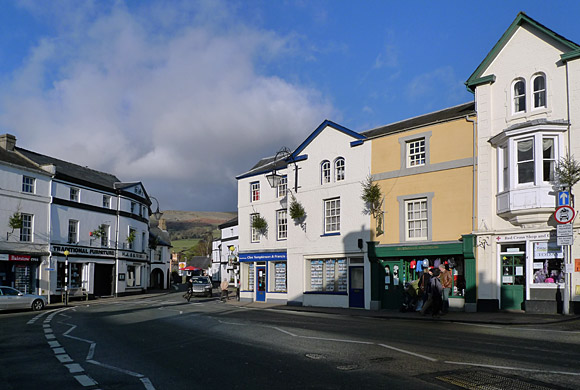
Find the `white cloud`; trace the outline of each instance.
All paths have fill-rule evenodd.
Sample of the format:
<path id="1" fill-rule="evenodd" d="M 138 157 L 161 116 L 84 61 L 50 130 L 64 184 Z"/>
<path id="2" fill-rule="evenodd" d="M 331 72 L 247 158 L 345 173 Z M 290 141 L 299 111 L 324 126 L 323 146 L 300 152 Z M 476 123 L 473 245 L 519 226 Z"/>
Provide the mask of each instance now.
<path id="1" fill-rule="evenodd" d="M 103 11 L 90 6 L 69 11 L 57 29 L 57 36 L 41 38 L 21 68 L 14 72 L 12 85 L 0 92 L 0 126 L 17 135 L 21 147 L 115 174 L 122 180 L 143 180 L 150 194 L 158 198 L 165 209 L 216 210 L 235 209 L 237 196 L 234 176 L 247 170 L 261 157 L 274 154 L 281 146 L 296 147 L 324 118 L 333 116 L 332 106 L 308 86 L 292 85 L 282 77 L 260 74 L 257 70 L 262 61 L 278 61 L 288 48 L 297 49 L 291 38 L 244 26 L 226 6 L 216 8 L 215 2 L 196 3 L 193 7 L 186 2 L 180 5 L 183 9 L 168 9 L 157 4 L 136 10 L 129 10 L 120 2 Z M 39 18 L 50 18 L 55 9 L 37 13 Z"/>

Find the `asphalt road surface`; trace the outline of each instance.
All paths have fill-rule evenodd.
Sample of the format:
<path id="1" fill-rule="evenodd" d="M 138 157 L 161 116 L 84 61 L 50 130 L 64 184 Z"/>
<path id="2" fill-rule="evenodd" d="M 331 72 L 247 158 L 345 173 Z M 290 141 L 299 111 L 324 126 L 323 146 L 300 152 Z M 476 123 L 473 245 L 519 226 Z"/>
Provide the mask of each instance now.
<path id="1" fill-rule="evenodd" d="M 188 303 L 177 293 L 93 301 L 69 307 L 35 312 L 0 313 L 0 389 L 137 389 L 141 390 L 166 389 L 368 389 L 580 389 L 580 325 L 577 321 L 541 326 L 501 326 L 405 320 L 394 320 L 278 310 L 250 309 L 222 303 L 215 299 L 195 298 Z"/>

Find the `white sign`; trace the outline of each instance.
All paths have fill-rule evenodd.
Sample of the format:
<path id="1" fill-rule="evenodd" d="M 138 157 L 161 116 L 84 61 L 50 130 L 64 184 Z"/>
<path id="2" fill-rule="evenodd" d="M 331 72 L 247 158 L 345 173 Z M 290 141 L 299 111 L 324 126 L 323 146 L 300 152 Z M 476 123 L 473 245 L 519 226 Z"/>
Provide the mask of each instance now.
<path id="1" fill-rule="evenodd" d="M 498 242 L 520 241 L 537 240 L 546 240 L 550 239 L 550 232 L 545 232 L 543 233 L 538 233 L 516 234 L 506 235 L 500 236 L 496 236 L 495 239 Z"/>
<path id="2" fill-rule="evenodd" d="M 543 262 L 533 262 L 533 269 L 542 269 L 543 267 Z"/>
<path id="3" fill-rule="evenodd" d="M 554 217 L 557 223 L 563 224 L 570 223 L 574 218 L 575 214 L 574 209 L 573 209 L 569 206 L 559 206 L 556 210 L 554 214 Z"/>
<path id="4" fill-rule="evenodd" d="M 0 260 L 4 261 L 8 261 L 9 259 L 9 255 L 7 254 L 0 254 Z"/>
<path id="5" fill-rule="evenodd" d="M 557 244 L 561 246 L 573 245 L 573 236 L 558 236 L 557 239 Z"/>
<path id="6" fill-rule="evenodd" d="M 573 225 L 571 224 L 561 224 L 557 226 L 557 236 L 572 236 L 573 234 Z"/>
<path id="7" fill-rule="evenodd" d="M 564 256 L 563 250 L 561 246 L 560 246 L 555 242 L 552 241 L 548 242 L 538 242 L 534 243 L 534 259 L 548 259 L 563 258 Z"/>
<path id="8" fill-rule="evenodd" d="M 565 271 L 566 273 L 570 273 L 574 272 L 574 265 L 570 263 L 565 265 Z"/>

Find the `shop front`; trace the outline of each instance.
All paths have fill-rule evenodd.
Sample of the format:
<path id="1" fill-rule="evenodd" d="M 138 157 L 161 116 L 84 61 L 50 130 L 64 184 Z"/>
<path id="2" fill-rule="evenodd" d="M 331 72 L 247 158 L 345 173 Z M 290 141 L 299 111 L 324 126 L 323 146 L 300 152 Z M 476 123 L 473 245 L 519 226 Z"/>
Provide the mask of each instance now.
<path id="1" fill-rule="evenodd" d="M 472 235 L 463 235 L 461 241 L 440 243 L 428 243 L 421 245 L 384 245 L 378 246 L 373 242 L 369 242 L 369 258 L 371 262 L 371 309 L 400 309 L 403 303 L 405 284 L 418 280 L 425 269 L 436 268 L 443 264 L 452 274 L 452 286 L 450 298 L 450 310 L 472 311 L 475 306 L 476 292 L 476 281 L 474 247 L 474 240 Z"/>
<path id="2" fill-rule="evenodd" d="M 38 294 L 40 274 L 39 276 L 39 267 L 42 259 L 46 254 L 39 253 L 17 254 L 0 253 L 0 285 L 12 287 L 24 293 Z"/>
<path id="3" fill-rule="evenodd" d="M 565 284 L 565 255 L 563 247 L 557 245 L 557 240 L 555 234 L 548 232 L 502 235 L 495 236 L 498 268 L 499 310 L 524 310 L 530 313 L 562 313 L 563 299 Z"/>
<path id="4" fill-rule="evenodd" d="M 238 257 L 240 266 L 240 300 L 249 302 L 254 301 L 259 302 L 278 303 L 285 304 L 287 301 L 287 256 L 286 252 L 261 252 L 259 253 L 239 253 Z"/>

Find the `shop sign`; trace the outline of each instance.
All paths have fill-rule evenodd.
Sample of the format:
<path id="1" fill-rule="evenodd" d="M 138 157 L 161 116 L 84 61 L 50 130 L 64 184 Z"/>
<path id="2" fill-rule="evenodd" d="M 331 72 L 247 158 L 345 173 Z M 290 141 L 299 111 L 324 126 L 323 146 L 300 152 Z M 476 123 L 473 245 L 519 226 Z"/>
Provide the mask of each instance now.
<path id="1" fill-rule="evenodd" d="M 0 254 L 0 261 L 8 261 L 9 259 L 9 255 L 7 254 Z"/>
<path id="2" fill-rule="evenodd" d="M 496 242 L 508 242 L 518 241 L 541 240 L 546 240 L 550 239 L 550 232 L 544 232 L 542 233 L 537 233 L 515 234 L 499 236 L 495 237 Z"/>
<path id="3" fill-rule="evenodd" d="M 551 259 L 562 258 L 564 257 L 563 248 L 555 242 L 535 242 L 534 245 L 534 259 Z"/>
<path id="4" fill-rule="evenodd" d="M 138 259 L 145 260 L 147 259 L 147 255 L 144 253 L 133 252 L 121 251 L 121 257 L 133 259 Z"/>
<path id="5" fill-rule="evenodd" d="M 286 252 L 274 252 L 270 253 L 253 253 L 239 254 L 239 262 L 260 261 L 275 261 L 273 260 L 285 261 L 287 260 L 287 256 Z"/>
<path id="6" fill-rule="evenodd" d="M 27 255 L 9 255 L 9 260 L 12 261 L 31 261 L 31 256 Z"/>
<path id="7" fill-rule="evenodd" d="M 51 251 L 56 252 L 62 254 L 67 251 L 72 255 L 87 255 L 98 256 L 115 257 L 115 249 L 99 248 L 84 247 L 74 246 L 51 245 Z"/>

